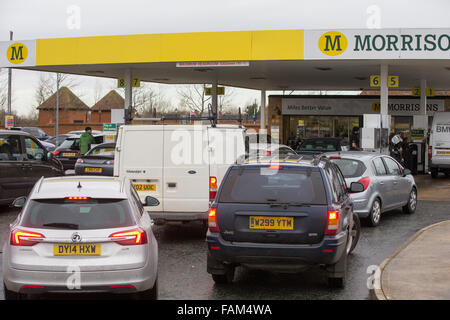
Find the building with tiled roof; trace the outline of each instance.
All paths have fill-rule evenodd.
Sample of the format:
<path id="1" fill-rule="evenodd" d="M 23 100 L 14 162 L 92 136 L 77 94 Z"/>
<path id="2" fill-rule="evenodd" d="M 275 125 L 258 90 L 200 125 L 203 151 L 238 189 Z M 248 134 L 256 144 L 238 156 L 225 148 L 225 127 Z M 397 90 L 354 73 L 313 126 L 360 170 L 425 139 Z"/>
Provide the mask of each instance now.
<path id="1" fill-rule="evenodd" d="M 100 100 L 91 108 L 91 116 L 90 118 L 92 122 L 105 123 L 111 123 L 111 109 L 124 109 L 124 99 L 116 90 L 112 90 L 107 94 Z"/>

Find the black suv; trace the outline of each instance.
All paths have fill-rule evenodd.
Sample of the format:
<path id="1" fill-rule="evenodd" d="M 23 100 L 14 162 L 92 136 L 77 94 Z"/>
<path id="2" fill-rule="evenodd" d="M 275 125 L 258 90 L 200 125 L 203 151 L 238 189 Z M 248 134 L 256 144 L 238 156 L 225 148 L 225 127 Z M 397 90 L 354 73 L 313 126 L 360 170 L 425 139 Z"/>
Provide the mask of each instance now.
<path id="1" fill-rule="evenodd" d="M 64 175 L 63 166 L 58 160 L 54 159 L 52 154 L 48 152 L 42 145 L 40 141 L 26 132 L 10 130 L 0 130 L 0 205 L 9 204 L 17 197 L 28 195 L 33 186 L 42 176 L 47 177 L 59 176 Z"/>
<path id="2" fill-rule="evenodd" d="M 328 284 L 333 287 L 344 287 L 347 265 L 347 257 L 354 248 L 359 238 L 360 228 L 359 218 L 353 211 L 353 203 L 349 196 L 344 177 L 337 166 L 325 158 L 291 156 L 285 159 L 272 160 L 254 159 L 230 167 L 224 177 L 216 197 L 209 210 L 207 241 L 208 246 L 207 269 L 216 283 L 227 283 L 233 281 L 235 268 L 240 265 L 252 268 L 284 272 L 302 271 L 311 265 L 324 265 L 328 275 Z M 350 192 L 361 192 L 365 187 L 359 183 L 352 183 Z"/>

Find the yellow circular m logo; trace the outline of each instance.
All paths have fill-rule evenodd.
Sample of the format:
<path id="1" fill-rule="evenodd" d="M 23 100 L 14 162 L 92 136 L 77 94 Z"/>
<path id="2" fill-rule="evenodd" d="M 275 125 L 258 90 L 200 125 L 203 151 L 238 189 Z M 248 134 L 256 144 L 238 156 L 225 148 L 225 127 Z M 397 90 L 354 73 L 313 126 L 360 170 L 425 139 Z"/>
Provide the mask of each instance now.
<path id="1" fill-rule="evenodd" d="M 26 46 L 24 44 L 20 43 L 15 43 L 11 45 L 10 45 L 7 50 L 7 58 L 9 62 L 15 64 L 19 64 L 26 60 L 26 59 L 28 55 L 28 50 Z"/>
<path id="2" fill-rule="evenodd" d="M 329 56 L 336 56 L 342 54 L 347 48 L 348 43 L 347 39 L 344 34 L 336 31 L 330 31 L 323 34 L 319 39 L 318 45 L 320 50 L 325 54 Z"/>

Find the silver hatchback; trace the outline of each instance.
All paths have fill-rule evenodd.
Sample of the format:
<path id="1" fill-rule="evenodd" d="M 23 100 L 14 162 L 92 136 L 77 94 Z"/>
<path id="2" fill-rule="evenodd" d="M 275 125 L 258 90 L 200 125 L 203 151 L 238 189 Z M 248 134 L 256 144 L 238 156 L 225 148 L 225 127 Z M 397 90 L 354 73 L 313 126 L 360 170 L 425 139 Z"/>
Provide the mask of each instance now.
<path id="1" fill-rule="evenodd" d="M 157 275 L 158 253 L 157 242 L 152 231 L 152 224 L 148 213 L 144 211 L 135 190 L 130 183 L 116 178 L 90 177 L 63 177 L 38 180 L 27 200 L 23 197 L 16 200 L 14 205 L 23 209 L 10 228 L 9 241 L 5 243 L 3 250 L 3 268 L 4 290 L 6 299 L 18 299 L 30 294 L 53 293 L 78 293 L 91 292 L 134 293 L 138 296 L 151 299 L 157 299 Z"/>
<path id="2" fill-rule="evenodd" d="M 337 164 L 344 176 L 348 187 L 353 182 L 361 182 L 364 186 L 365 192 L 350 194 L 354 201 L 354 212 L 358 214 L 361 218 L 365 218 L 370 226 L 375 226 L 379 225 L 382 213 L 393 209 L 402 208 L 404 213 L 411 214 L 415 212 L 417 204 L 417 188 L 411 172 L 391 157 L 377 153 L 350 151 L 349 152 L 329 153 L 325 155 Z"/>

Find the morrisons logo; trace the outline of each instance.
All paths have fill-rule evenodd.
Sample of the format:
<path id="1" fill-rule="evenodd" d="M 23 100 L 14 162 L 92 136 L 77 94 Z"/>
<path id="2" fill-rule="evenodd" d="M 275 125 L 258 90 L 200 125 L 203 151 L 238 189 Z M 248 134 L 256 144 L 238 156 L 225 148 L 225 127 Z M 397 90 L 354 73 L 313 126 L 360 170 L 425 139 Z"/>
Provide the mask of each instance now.
<path id="1" fill-rule="evenodd" d="M 436 35 L 438 34 L 428 34 L 424 35 L 420 34 L 410 35 L 406 34 L 402 35 L 383 35 L 379 34 L 377 35 L 355 35 L 355 44 L 354 51 L 433 51 L 437 50 L 446 51 L 450 51 L 450 36 L 447 34 Z"/>
<path id="2" fill-rule="evenodd" d="M 325 54 L 331 56 L 336 56 L 342 54 L 347 48 L 348 43 L 347 39 L 344 34 L 336 31 L 330 31 L 323 34 L 319 39 L 319 49 Z"/>
<path id="3" fill-rule="evenodd" d="M 28 50 L 26 46 L 24 44 L 20 43 L 14 43 L 8 47 L 6 54 L 9 62 L 15 64 L 19 64 L 26 60 L 26 59 L 28 55 Z"/>

